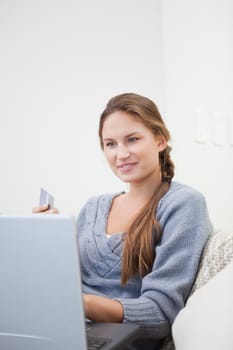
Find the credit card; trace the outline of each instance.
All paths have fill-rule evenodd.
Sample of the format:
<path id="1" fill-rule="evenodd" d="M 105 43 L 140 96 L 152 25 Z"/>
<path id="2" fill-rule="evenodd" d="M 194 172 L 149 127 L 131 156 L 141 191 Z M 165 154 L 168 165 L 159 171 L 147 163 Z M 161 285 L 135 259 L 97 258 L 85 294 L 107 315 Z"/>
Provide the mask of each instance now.
<path id="1" fill-rule="evenodd" d="M 46 204 L 50 205 L 49 206 L 49 208 L 53 208 L 54 202 L 54 197 L 48 192 L 43 188 L 41 188 L 40 191 L 40 196 L 39 205 L 42 206 Z"/>

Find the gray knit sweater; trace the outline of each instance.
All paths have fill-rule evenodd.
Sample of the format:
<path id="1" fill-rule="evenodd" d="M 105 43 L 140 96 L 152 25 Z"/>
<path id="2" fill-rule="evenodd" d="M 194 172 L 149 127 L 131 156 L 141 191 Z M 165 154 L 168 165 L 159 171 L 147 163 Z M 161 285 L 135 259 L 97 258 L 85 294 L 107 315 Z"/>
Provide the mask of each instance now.
<path id="1" fill-rule="evenodd" d="M 209 218 L 205 200 L 202 194 L 193 188 L 173 181 L 169 190 L 160 201 L 158 207 L 156 215 L 163 232 L 160 243 L 155 248 L 156 256 L 152 271 L 142 279 L 138 275 L 131 279 L 125 287 L 120 284 L 121 272 L 122 233 L 116 233 L 109 238 L 105 235 L 108 216 L 113 198 L 120 193 L 106 194 L 90 198 L 80 212 L 78 216 L 77 227 L 82 272 L 83 292 L 91 294 L 102 295 L 119 300 L 123 306 L 124 312 L 124 322 L 138 324 L 142 326 L 144 337 L 153 337 L 158 340 L 166 336 L 170 331 L 170 327 L 177 314 L 184 305 L 192 286 L 196 274 L 201 253 L 212 228 Z M 156 339 L 151 348 L 148 342 L 147 349 L 155 348 Z M 144 339 L 144 350 L 146 344 Z"/>

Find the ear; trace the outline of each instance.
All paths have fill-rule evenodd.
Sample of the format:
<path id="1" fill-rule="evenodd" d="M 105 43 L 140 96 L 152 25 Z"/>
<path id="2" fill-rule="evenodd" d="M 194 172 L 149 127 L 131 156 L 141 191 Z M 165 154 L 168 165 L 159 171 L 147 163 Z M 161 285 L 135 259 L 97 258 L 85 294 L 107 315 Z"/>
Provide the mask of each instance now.
<path id="1" fill-rule="evenodd" d="M 164 136 L 160 135 L 159 135 L 155 138 L 157 138 L 157 144 L 159 153 L 160 152 L 164 150 L 167 146 L 167 142 Z"/>

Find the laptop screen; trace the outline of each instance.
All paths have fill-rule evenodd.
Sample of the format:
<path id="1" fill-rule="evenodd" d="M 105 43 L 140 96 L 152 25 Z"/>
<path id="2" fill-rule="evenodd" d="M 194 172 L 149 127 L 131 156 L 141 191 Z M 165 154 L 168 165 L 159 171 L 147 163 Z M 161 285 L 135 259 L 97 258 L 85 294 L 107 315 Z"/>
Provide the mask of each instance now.
<path id="1" fill-rule="evenodd" d="M 86 336 L 79 269 L 79 262 L 75 234 L 74 220 L 69 216 L 32 214 L 28 216 L 7 216 L 1 215 L 0 220 L 0 273 L 1 277 L 0 300 L 0 347 L 5 350 L 10 348 L 19 350 L 36 349 L 44 350 L 61 349 L 77 350 L 77 344 L 79 349 L 86 349 Z"/>

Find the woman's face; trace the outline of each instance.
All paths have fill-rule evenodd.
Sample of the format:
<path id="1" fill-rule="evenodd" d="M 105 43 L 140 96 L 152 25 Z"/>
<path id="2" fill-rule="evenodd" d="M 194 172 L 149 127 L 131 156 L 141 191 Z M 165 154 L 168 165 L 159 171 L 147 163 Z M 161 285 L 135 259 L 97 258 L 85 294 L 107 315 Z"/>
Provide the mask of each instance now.
<path id="1" fill-rule="evenodd" d="M 133 115 L 129 113 L 121 111 L 117 111 L 108 116 L 104 122 L 102 132 L 102 136 L 105 155 L 110 166 L 115 175 L 125 182 L 132 183 L 143 181 L 151 178 L 160 176 L 159 157 L 159 152 L 165 149 L 167 145 L 165 138 L 161 135 L 155 136 L 150 129 L 149 129 Z"/>

